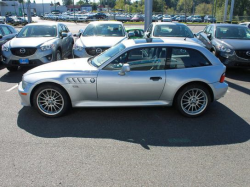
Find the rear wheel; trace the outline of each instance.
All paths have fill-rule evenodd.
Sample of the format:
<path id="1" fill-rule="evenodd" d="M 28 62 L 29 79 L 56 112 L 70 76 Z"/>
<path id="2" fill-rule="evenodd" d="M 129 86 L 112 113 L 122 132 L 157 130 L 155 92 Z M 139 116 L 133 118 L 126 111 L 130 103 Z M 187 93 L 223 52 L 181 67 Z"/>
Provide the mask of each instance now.
<path id="1" fill-rule="evenodd" d="M 36 89 L 34 95 L 33 93 L 32 101 L 34 106 L 39 113 L 44 116 L 52 118 L 59 117 L 66 113 L 69 109 L 71 105 L 70 104 L 70 100 L 65 90 L 59 86 L 58 86 L 54 84 L 45 84 Z"/>
<path id="2" fill-rule="evenodd" d="M 176 98 L 175 103 L 177 108 L 181 114 L 187 117 L 197 117 L 202 115 L 203 114 L 204 114 L 208 107 L 211 102 L 211 98 L 210 94 L 208 90 L 205 86 L 198 84 L 191 84 L 193 85 L 188 85 L 181 89 Z"/>
<path id="3" fill-rule="evenodd" d="M 18 70 L 18 66 L 14 66 L 10 67 L 7 67 L 8 71 L 13 72 Z"/>

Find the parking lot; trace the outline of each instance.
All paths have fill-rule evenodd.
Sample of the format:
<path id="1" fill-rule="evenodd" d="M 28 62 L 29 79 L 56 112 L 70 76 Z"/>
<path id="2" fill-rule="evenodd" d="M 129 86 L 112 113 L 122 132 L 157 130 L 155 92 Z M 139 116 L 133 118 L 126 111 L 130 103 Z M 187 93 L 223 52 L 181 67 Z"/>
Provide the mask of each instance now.
<path id="1" fill-rule="evenodd" d="M 225 97 L 211 104 L 210 108 L 204 116 L 193 119 L 182 117 L 173 107 L 131 108 L 92 108 L 74 109 L 65 117 L 53 119 L 44 118 L 31 108 L 21 106 L 17 90 L 17 86 L 27 69 L 23 68 L 16 72 L 8 72 L 1 64 L 0 69 L 0 91 L 1 95 L 0 104 L 0 138 L 1 142 L 0 151 L 1 158 L 0 165 L 0 186 L 242 186 L 249 186 L 250 160 L 249 154 L 250 150 L 250 112 L 249 108 L 250 102 L 250 71 L 245 69 L 229 69 L 226 74 L 226 81 L 229 85 L 229 89 Z M 69 30 L 74 33 L 87 24 L 67 23 Z M 190 29 L 195 33 L 203 29 L 203 26 L 195 26 Z"/>

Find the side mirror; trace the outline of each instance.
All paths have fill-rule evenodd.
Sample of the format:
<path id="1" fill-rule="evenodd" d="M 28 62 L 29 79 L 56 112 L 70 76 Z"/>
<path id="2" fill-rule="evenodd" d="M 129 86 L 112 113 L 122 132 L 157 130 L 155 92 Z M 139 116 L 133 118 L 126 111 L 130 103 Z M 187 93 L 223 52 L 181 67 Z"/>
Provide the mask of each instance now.
<path id="1" fill-rule="evenodd" d="M 197 39 L 197 34 L 193 34 L 195 38 L 196 37 Z"/>
<path id="2" fill-rule="evenodd" d="M 61 35 L 62 38 L 64 38 L 68 36 L 68 34 L 64 32 L 62 32 Z"/>
<path id="3" fill-rule="evenodd" d="M 129 39 L 135 36 L 135 34 L 131 32 L 130 33 L 129 31 L 128 36 Z"/>
<path id="4" fill-rule="evenodd" d="M 0 39 L 4 38 L 3 37 L 0 33 Z"/>
<path id="5" fill-rule="evenodd" d="M 120 70 L 119 75 L 123 76 L 127 73 L 125 72 L 130 72 L 130 68 L 129 64 L 124 64 L 122 67 L 121 72 Z"/>
<path id="6" fill-rule="evenodd" d="M 210 34 L 208 34 L 207 37 L 210 41 L 212 39 L 212 35 Z"/>

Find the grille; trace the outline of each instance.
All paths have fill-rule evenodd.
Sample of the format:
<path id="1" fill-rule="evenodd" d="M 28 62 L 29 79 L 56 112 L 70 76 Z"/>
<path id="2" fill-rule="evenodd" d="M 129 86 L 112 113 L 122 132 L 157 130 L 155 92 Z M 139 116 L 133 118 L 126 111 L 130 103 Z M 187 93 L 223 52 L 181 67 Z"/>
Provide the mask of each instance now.
<path id="1" fill-rule="evenodd" d="M 31 56 L 32 55 L 36 52 L 37 48 L 13 48 L 12 47 L 11 51 L 13 55 L 21 57 Z M 23 50 L 24 49 L 25 52 L 23 53 L 20 52 L 21 49 Z"/>
<path id="2" fill-rule="evenodd" d="M 101 53 L 110 48 L 108 47 L 92 47 L 88 48 L 85 48 L 86 51 L 89 55 L 94 56 L 101 54 L 96 51 L 99 49 L 101 49 L 102 52 Z"/>
<path id="3" fill-rule="evenodd" d="M 249 51 L 250 53 L 250 50 L 237 50 L 236 52 L 237 56 L 245 59 L 250 59 L 250 55 L 249 57 L 246 53 Z"/>

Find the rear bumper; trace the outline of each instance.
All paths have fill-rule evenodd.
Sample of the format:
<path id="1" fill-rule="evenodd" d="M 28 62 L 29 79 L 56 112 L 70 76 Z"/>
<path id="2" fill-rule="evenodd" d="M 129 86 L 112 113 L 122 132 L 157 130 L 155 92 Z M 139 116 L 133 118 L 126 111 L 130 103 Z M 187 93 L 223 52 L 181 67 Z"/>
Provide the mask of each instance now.
<path id="1" fill-rule="evenodd" d="M 215 83 L 209 84 L 213 91 L 214 95 L 214 100 L 217 100 L 223 97 L 224 97 L 224 96 L 226 93 L 228 89 L 228 84 L 225 82 L 222 83 L 219 82 Z"/>

